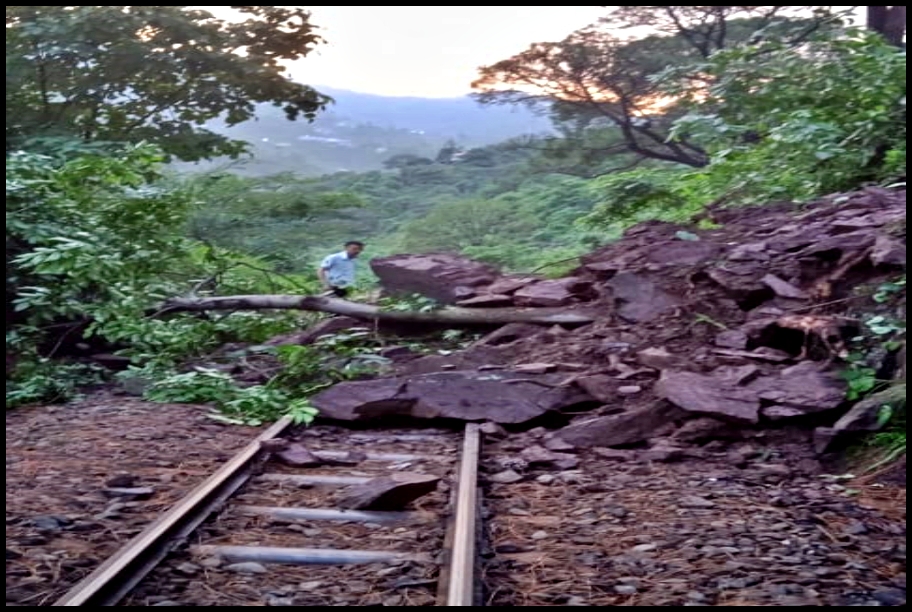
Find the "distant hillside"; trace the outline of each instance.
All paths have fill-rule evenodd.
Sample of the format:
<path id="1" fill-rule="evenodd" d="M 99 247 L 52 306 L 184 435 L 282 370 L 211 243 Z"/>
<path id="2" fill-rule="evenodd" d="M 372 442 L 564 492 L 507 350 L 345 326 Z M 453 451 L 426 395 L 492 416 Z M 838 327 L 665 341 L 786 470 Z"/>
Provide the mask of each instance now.
<path id="1" fill-rule="evenodd" d="M 312 123 L 301 121 L 289 122 L 279 108 L 259 106 L 257 120 L 231 127 L 213 123 L 209 129 L 252 143 L 253 159 L 232 163 L 235 170 L 243 174 L 258 175 L 290 171 L 306 176 L 315 176 L 342 171 L 361 172 L 380 169 L 384 160 L 394 155 L 406 153 L 433 158 L 445 142 L 453 140 L 462 147 L 475 147 L 496 143 L 521 135 L 549 131 L 550 125 L 546 119 L 517 107 L 483 107 L 469 97 L 439 99 L 412 97 L 393 97 L 353 92 L 326 87 L 316 89 L 333 97 L 336 102 Z M 226 159 L 202 164 L 180 164 L 175 167 L 184 170 L 202 170 L 226 164 Z"/>
<path id="2" fill-rule="evenodd" d="M 370 123 L 380 126 L 422 131 L 429 135 L 446 139 L 451 138 L 466 146 L 481 146 L 496 143 L 523 134 L 545 131 L 550 129 L 549 121 L 520 107 L 482 106 L 467 96 L 452 98 L 391 97 L 353 92 L 326 87 L 317 87 L 320 91 L 335 98 L 336 103 L 332 108 L 333 113 L 361 122 Z"/>

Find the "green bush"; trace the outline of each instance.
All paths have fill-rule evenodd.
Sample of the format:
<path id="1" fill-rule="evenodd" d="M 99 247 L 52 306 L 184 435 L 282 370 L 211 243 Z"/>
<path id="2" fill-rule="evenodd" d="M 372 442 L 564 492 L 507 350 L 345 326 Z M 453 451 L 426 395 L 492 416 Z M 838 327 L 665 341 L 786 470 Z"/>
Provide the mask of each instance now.
<path id="1" fill-rule="evenodd" d="M 905 118 L 906 54 L 868 30 L 852 29 L 824 32 L 797 48 L 775 40 L 718 51 L 705 64 L 669 72 L 671 82 L 680 77 L 687 83 L 694 73 L 700 74 L 709 87 L 690 90 L 691 112 L 677 121 L 672 135 L 704 142 L 712 157 L 709 167 L 691 177 L 706 200 L 727 196 L 739 201 L 760 202 L 775 199 L 804 200 L 835 191 L 854 188 L 863 181 L 882 180 L 905 174 Z"/>

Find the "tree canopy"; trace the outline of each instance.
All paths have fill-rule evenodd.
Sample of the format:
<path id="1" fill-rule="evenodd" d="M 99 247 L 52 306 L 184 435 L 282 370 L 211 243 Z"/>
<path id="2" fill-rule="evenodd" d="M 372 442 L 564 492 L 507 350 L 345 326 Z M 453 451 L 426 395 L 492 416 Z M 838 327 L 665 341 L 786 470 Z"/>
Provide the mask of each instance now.
<path id="1" fill-rule="evenodd" d="M 617 134 L 610 146 L 593 147 L 598 156 L 632 154 L 637 158 L 665 161 L 700 168 L 710 162 L 704 143 L 679 133 L 672 137 L 671 126 L 681 115 L 677 103 L 681 97 L 668 91 L 661 77 L 669 68 L 691 66 L 720 50 L 765 36 L 773 36 L 789 45 L 797 45 L 824 26 L 835 21 L 837 16 L 825 7 L 783 7 L 699 6 L 695 7 L 624 6 L 616 8 L 597 23 L 574 32 L 560 42 L 537 43 L 511 58 L 480 68 L 480 77 L 473 83 L 478 101 L 489 104 L 528 104 L 548 111 L 563 132 L 564 140 L 572 140 L 578 150 L 592 149 L 590 134 L 610 128 Z M 622 33 L 627 27 L 647 27 L 653 34 L 636 39 Z M 707 84 L 694 79 L 691 86 L 702 89 Z M 801 9 L 808 9 L 812 16 L 797 17 Z"/>
<path id="2" fill-rule="evenodd" d="M 288 119 L 311 118 L 331 100 L 312 88 L 289 80 L 282 63 L 306 56 L 320 41 L 307 11 L 293 7 L 249 6 L 234 7 L 238 20 L 218 19 L 207 11 L 185 6 L 12 6 L 6 8 L 7 91 L 7 151 L 29 138 L 53 136 L 75 137 L 84 141 L 151 142 L 161 147 L 168 155 L 186 161 L 222 155 L 238 156 L 246 145 L 202 126 L 217 118 L 232 126 L 253 118 L 256 103 L 269 103 L 283 109 Z"/>

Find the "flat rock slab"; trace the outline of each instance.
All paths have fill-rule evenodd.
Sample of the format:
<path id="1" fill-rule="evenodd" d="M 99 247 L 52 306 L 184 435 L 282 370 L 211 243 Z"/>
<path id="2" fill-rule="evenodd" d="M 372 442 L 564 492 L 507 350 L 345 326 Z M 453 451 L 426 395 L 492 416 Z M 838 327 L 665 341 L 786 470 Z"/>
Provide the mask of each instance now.
<path id="1" fill-rule="evenodd" d="M 505 276 L 500 278 L 486 288 L 487 292 L 493 294 L 511 294 L 520 289 L 526 286 L 544 280 L 533 276 Z"/>
<path id="2" fill-rule="evenodd" d="M 403 509 L 415 500 L 434 491 L 441 478 L 433 475 L 404 472 L 398 472 L 391 475 L 373 479 L 365 483 L 349 487 L 341 491 L 337 499 L 338 505 L 343 508 L 357 510 L 383 510 L 387 511 Z"/>
<path id="3" fill-rule="evenodd" d="M 542 375 L 515 372 L 463 370 L 431 373 L 414 376 L 339 383 L 313 397 L 311 402 L 320 412 L 322 417 L 344 421 L 363 421 L 392 416 L 408 416 L 421 419 L 443 418 L 470 421 L 490 421 L 503 424 L 523 423 L 549 412 L 558 411 L 592 399 L 579 389 L 559 386 L 566 376 L 560 374 Z"/>
<path id="4" fill-rule="evenodd" d="M 784 369 L 775 375 L 757 377 L 757 368 L 750 366 L 719 368 L 710 375 L 665 370 L 654 388 L 657 395 L 688 411 L 740 423 L 755 424 L 759 421 L 761 400 L 773 405 L 762 414 L 770 419 L 779 420 L 835 409 L 844 401 L 845 385 L 835 374 L 823 371 L 814 362 L 806 361 Z"/>
<path id="5" fill-rule="evenodd" d="M 805 415 L 837 408 L 843 403 L 845 397 L 846 383 L 834 373 L 821 371 L 816 363 L 808 360 L 780 371 L 778 375 L 758 379 L 747 386 L 761 399 L 787 407 L 799 408 Z"/>
<path id="6" fill-rule="evenodd" d="M 740 387 L 729 379 L 713 376 L 708 376 L 690 372 L 665 370 L 654 388 L 655 393 L 687 411 L 742 423 L 755 424 L 759 421 L 760 402 L 755 391 Z"/>
<path id="7" fill-rule="evenodd" d="M 793 299 L 806 299 L 810 296 L 805 291 L 778 277 L 772 274 L 767 274 L 760 280 L 767 286 L 775 292 L 777 296 Z"/>

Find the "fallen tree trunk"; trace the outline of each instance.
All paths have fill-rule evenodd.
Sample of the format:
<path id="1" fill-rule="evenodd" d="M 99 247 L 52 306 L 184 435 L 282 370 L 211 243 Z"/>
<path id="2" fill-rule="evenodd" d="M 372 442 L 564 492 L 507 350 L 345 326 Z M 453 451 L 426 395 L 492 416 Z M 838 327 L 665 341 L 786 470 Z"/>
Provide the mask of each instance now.
<path id="1" fill-rule="evenodd" d="M 517 323 L 580 325 L 592 322 L 596 317 L 591 313 L 558 308 L 502 308 L 480 309 L 451 307 L 428 312 L 386 311 L 376 306 L 334 298 L 317 296 L 271 295 L 240 295 L 198 298 L 172 298 L 164 303 L 161 312 L 227 310 L 296 309 L 331 313 L 368 321 L 458 325 L 491 325 Z"/>

